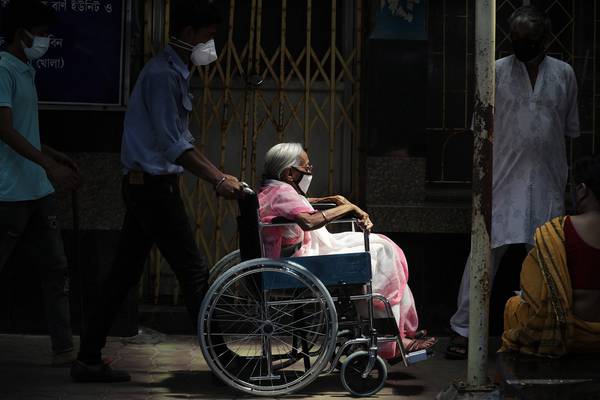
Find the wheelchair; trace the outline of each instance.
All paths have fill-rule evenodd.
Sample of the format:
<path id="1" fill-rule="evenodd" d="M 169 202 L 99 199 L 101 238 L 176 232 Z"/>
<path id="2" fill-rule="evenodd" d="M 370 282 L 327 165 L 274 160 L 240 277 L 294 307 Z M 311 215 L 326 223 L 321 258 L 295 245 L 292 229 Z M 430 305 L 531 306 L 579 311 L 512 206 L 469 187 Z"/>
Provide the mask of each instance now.
<path id="1" fill-rule="evenodd" d="M 306 387 L 320 376 L 339 371 L 343 387 L 353 396 L 370 396 L 377 393 L 384 385 L 387 377 L 387 364 L 378 354 L 378 344 L 395 342 L 399 350 L 401 362 L 406 366 L 429 358 L 431 354 L 426 349 L 406 354 L 388 299 L 372 291 L 369 246 L 369 232 L 364 231 L 365 252 L 358 253 L 273 259 L 265 258 L 262 237 L 264 229 L 288 227 L 294 223 L 284 220 L 276 220 L 268 224 L 261 223 L 258 214 L 258 199 L 256 193 L 247 187 L 245 199 L 239 200 L 240 214 L 237 219 L 239 232 L 239 250 L 226 256 L 214 266 L 211 272 L 210 285 L 201 306 L 198 323 L 199 344 L 206 362 L 215 375 L 231 387 L 249 395 L 273 397 L 290 394 Z M 385 318 L 375 318 L 373 306 L 378 301 L 383 307 Z M 357 219 L 345 219 L 331 222 L 355 224 Z"/>

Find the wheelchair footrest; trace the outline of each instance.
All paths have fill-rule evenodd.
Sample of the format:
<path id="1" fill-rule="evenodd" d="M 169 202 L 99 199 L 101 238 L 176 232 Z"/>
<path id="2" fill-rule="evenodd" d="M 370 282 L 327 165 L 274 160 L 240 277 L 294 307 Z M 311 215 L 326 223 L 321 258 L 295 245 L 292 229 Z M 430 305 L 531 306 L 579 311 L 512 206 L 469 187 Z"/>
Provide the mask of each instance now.
<path id="1" fill-rule="evenodd" d="M 423 361 L 427 360 L 433 356 L 433 352 L 432 351 L 424 350 L 421 350 L 413 352 L 407 354 L 406 357 L 407 364 L 410 365 Z"/>

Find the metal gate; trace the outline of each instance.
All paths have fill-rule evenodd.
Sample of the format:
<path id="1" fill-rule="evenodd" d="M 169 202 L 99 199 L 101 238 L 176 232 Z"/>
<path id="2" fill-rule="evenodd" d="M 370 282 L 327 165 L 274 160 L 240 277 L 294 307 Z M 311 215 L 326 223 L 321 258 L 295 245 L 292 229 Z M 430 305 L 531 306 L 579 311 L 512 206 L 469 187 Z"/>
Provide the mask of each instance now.
<path id="1" fill-rule="evenodd" d="M 360 119 L 360 96 L 363 30 L 363 0 L 223 0 L 213 2 L 225 17 L 216 40 L 219 57 L 214 64 L 194 70 L 192 85 L 195 98 L 191 129 L 204 153 L 221 169 L 247 182 L 256 189 L 260 184 L 264 154 L 269 147 L 281 141 L 301 142 L 307 149 L 316 170 L 310 194 L 315 195 L 337 192 L 354 193 L 358 184 L 358 150 Z M 197 241 L 210 266 L 237 246 L 236 203 L 216 198 L 212 187 L 201 180 L 188 178 L 182 186 L 184 202 L 193 221 Z M 162 295 L 174 294 L 174 303 L 178 302 L 177 282 L 164 265 L 158 251 L 154 250 L 151 256 L 148 287 L 153 291 L 154 303 Z M 147 5 L 146 12 L 151 14 L 153 5 Z"/>
<path id="2" fill-rule="evenodd" d="M 427 122 L 427 135 L 428 181 L 437 184 L 470 184 L 471 172 L 470 159 L 456 152 L 457 148 L 470 144 L 471 136 L 470 128 L 473 102 L 473 81 L 474 16 L 475 0 L 442 0 L 429 2 L 430 30 L 429 34 L 431 46 L 430 67 L 433 72 L 430 78 Z M 544 10 L 552 21 L 552 39 L 548 54 L 572 65 L 577 77 L 579 89 L 579 103 L 583 148 L 587 153 L 594 154 L 600 151 L 600 132 L 598 128 L 600 90 L 598 53 L 600 17 L 600 0 L 497 0 L 496 58 L 503 57 L 511 53 L 510 35 L 507 19 L 514 10 L 523 4 L 532 4 Z M 459 164 L 464 168 L 455 168 Z"/>

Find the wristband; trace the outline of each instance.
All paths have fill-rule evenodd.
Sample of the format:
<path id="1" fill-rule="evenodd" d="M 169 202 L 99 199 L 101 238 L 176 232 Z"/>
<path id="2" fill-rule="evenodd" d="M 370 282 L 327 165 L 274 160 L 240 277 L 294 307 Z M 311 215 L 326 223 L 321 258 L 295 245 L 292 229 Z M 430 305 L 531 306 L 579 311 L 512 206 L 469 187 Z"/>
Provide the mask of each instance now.
<path id="1" fill-rule="evenodd" d="M 214 187 L 215 191 L 217 191 L 220 185 L 222 185 L 225 181 L 227 179 L 226 176 L 223 176 L 219 181 Z"/>

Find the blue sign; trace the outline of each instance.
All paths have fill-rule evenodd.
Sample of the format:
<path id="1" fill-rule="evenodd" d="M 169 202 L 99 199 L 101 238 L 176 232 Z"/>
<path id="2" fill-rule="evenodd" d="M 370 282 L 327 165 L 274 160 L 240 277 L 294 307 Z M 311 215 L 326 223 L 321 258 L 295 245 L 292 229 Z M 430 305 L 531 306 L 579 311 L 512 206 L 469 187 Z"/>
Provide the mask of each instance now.
<path id="1" fill-rule="evenodd" d="M 36 69 L 36 84 L 40 101 L 45 104 L 100 105 L 118 106 L 123 104 L 123 80 L 125 13 L 124 0 L 48 0 L 42 2 L 54 9 L 60 22 L 51 29 L 50 49 L 43 58 L 33 61 L 33 65 Z M 9 1 L 19 0 L 0 0 L 0 14 Z M 4 38 L 0 38 L 0 42 L 4 42 Z"/>
<path id="2" fill-rule="evenodd" d="M 373 39 L 421 40 L 427 40 L 427 0 L 379 0 L 379 4 L 376 16 L 375 29 L 369 38 Z"/>

